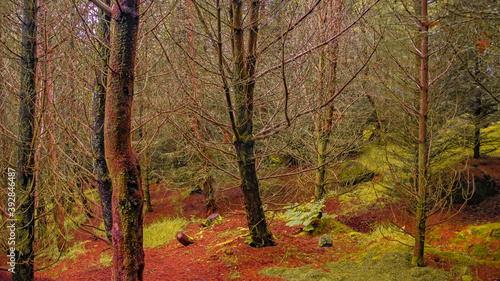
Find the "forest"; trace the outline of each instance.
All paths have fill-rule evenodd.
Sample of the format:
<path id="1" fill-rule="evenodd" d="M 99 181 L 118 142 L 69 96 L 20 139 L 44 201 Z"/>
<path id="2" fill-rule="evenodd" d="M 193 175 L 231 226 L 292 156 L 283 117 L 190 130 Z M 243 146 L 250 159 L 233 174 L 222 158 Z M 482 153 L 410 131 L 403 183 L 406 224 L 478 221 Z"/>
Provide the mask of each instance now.
<path id="1" fill-rule="evenodd" d="M 500 6 L 498 0 L 142 0 L 1 0 L 0 13 L 0 280 L 278 280 L 463 280 L 500 280 Z"/>

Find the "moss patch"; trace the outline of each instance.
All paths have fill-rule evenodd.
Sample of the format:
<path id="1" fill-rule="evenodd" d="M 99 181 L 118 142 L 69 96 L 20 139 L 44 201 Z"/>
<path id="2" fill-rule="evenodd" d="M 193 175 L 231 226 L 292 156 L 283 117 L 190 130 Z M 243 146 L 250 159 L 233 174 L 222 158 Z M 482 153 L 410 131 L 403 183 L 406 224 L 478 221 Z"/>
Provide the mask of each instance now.
<path id="1" fill-rule="evenodd" d="M 100 254 L 100 264 L 103 266 L 108 267 L 112 265 L 113 260 L 112 255 L 104 252 Z"/>
<path id="2" fill-rule="evenodd" d="M 325 269 L 330 272 L 326 272 L 320 269 L 312 269 L 312 265 L 299 268 L 268 268 L 261 271 L 262 274 L 275 277 L 281 277 L 287 280 L 299 281 L 320 280 L 340 280 L 344 281 L 367 280 L 379 281 L 390 280 L 439 281 L 446 280 L 450 278 L 449 274 L 443 271 L 427 267 L 424 268 L 412 267 L 411 262 L 412 255 L 407 252 L 395 252 L 384 255 L 380 258 L 368 255 L 360 263 L 348 260 L 326 263 Z"/>
<path id="3" fill-rule="evenodd" d="M 500 240 L 500 222 L 495 222 L 497 223 L 491 223 L 478 226 L 474 226 L 470 227 L 466 230 L 469 234 L 479 237 L 487 239 L 493 239 Z"/>
<path id="4" fill-rule="evenodd" d="M 144 228 L 144 247 L 151 248 L 158 247 L 163 245 L 169 242 L 175 238 L 176 233 L 186 226 L 189 222 L 182 218 L 174 218 L 172 219 L 166 219 L 162 221 L 153 223 L 145 227 Z"/>

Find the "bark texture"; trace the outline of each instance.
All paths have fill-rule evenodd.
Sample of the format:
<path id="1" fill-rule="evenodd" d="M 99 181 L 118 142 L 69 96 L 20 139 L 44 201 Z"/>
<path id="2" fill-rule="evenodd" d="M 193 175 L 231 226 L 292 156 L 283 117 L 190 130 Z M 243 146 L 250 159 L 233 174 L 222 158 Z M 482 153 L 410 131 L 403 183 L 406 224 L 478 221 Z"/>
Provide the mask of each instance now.
<path id="1" fill-rule="evenodd" d="M 98 17 L 97 35 L 99 39 L 98 46 L 96 77 L 94 84 L 92 104 L 92 129 L 93 127 L 92 144 L 94 162 L 93 164 L 101 203 L 102 211 L 106 234 L 111 244 L 112 239 L 111 235 L 112 221 L 112 208 L 111 204 L 112 190 L 111 180 L 105 158 L 104 135 L 104 125 L 105 111 L 106 93 L 107 77 L 109 57 L 110 27 L 109 28 L 111 17 L 99 9 Z M 110 5 L 110 0 L 104 0 L 105 4 Z"/>
<path id="2" fill-rule="evenodd" d="M 131 143 L 131 124 L 134 87 L 134 72 L 137 42 L 137 37 L 139 21 L 139 9 L 137 0 L 119 0 L 114 6 L 112 15 L 113 23 L 113 30 L 111 39 L 110 72 L 108 79 L 108 85 L 105 110 L 104 136 L 106 161 L 110 172 L 112 183 L 112 218 L 113 222 L 112 231 L 113 261 L 112 271 L 113 280 L 143 280 L 144 261 L 143 240 L 143 193 L 141 183 L 140 167 L 137 155 L 133 151 Z"/>
<path id="3" fill-rule="evenodd" d="M 255 69 L 256 61 L 255 52 L 257 43 L 259 20 L 260 1 L 256 0 L 250 2 L 249 11 L 249 29 L 247 43 L 247 49 L 245 54 L 243 27 L 243 16 L 242 1 L 231 0 L 233 33 L 232 31 L 233 46 L 233 60 L 234 64 L 233 79 L 233 88 L 235 99 L 235 138 L 234 145 L 238 160 L 238 164 L 241 181 L 241 186 L 244 196 L 247 220 L 251 237 L 250 245 L 254 247 L 263 247 L 275 245 L 272 234 L 267 224 L 259 192 L 259 184 L 256 172 L 254 149 L 253 130 L 253 101 L 255 81 Z"/>
<path id="4" fill-rule="evenodd" d="M 16 202 L 19 204 L 15 213 L 16 223 L 16 243 L 15 247 L 16 263 L 15 271 L 12 275 L 12 280 L 34 280 L 34 269 L 33 265 L 34 259 L 34 232 L 35 190 L 34 165 L 34 146 L 33 142 L 35 115 L 36 95 L 35 84 L 36 60 L 37 4 L 36 0 L 24 0 L 23 8 L 22 27 L 22 45 L 21 58 L 20 91 L 19 120 L 17 178 Z"/>
<path id="5" fill-rule="evenodd" d="M 418 168 L 417 191 L 416 222 L 415 242 L 413 263 L 420 267 L 425 266 L 424 257 L 427 211 L 427 188 L 428 152 L 429 146 L 427 136 L 427 122 L 428 100 L 429 81 L 428 76 L 428 37 L 427 14 L 427 0 L 421 0 L 421 31 L 420 88 L 420 109 L 418 118 L 419 122 L 418 155 Z"/>

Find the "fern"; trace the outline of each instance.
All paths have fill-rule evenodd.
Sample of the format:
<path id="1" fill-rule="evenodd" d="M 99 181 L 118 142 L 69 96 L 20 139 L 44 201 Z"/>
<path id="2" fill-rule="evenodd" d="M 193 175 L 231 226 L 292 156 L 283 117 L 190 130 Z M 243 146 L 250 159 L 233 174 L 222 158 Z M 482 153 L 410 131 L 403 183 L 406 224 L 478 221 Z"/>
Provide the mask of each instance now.
<path id="1" fill-rule="evenodd" d="M 316 220 L 319 214 L 325 205 L 324 201 L 326 200 L 322 199 L 318 201 L 314 201 L 304 204 L 296 204 L 287 208 L 289 208 L 282 216 L 289 221 L 285 224 L 290 227 L 300 225 L 304 226 L 303 231 L 310 231 L 315 228 L 310 224 L 315 220 Z"/>

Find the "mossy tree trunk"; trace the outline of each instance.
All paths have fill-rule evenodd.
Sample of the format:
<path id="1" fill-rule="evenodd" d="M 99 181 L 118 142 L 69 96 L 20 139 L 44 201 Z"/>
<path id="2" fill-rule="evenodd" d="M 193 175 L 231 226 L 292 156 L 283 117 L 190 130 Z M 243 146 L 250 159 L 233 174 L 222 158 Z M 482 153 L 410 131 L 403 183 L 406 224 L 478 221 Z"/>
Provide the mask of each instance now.
<path id="1" fill-rule="evenodd" d="M 151 170 L 150 161 L 150 155 L 149 148 L 146 148 L 145 155 L 145 165 L 144 178 L 145 182 L 144 187 L 145 195 L 146 211 L 149 213 L 153 212 L 150 195 L 150 185 L 151 177 L 150 168 Z"/>
<path id="2" fill-rule="evenodd" d="M 34 230 L 35 222 L 34 218 L 35 206 L 34 150 L 34 140 L 33 142 L 34 131 L 36 96 L 35 82 L 36 62 L 37 6 L 36 0 L 24 0 L 23 6 L 22 31 L 21 69 L 20 78 L 20 93 L 19 120 L 17 178 L 16 201 L 18 205 L 15 213 L 16 223 L 16 243 L 15 247 L 16 265 L 15 271 L 12 275 L 12 280 L 34 280 Z"/>
<path id="3" fill-rule="evenodd" d="M 427 123 L 428 101 L 429 80 L 428 59 L 428 37 L 427 14 L 427 0 L 421 0 L 421 39 L 420 62 L 420 106 L 418 118 L 419 122 L 418 147 L 418 168 L 417 191 L 416 220 L 414 254 L 413 263 L 420 267 L 425 265 L 424 258 L 426 227 L 427 213 L 427 195 L 428 183 L 427 179 L 428 161 L 428 152 L 429 146 L 427 136 Z"/>
<path id="4" fill-rule="evenodd" d="M 332 102 L 327 108 L 326 115 L 319 111 L 316 117 L 317 159 L 317 163 L 315 191 L 315 200 L 318 201 L 322 199 L 326 193 L 325 182 L 327 150 L 334 123 L 334 106 Z M 324 48 L 320 52 L 318 70 L 319 74 L 318 81 L 318 105 L 324 104 L 325 99 L 332 99 L 336 90 L 338 51 L 339 44 L 337 40 L 330 45 Z M 321 41 L 325 41 L 333 34 L 337 34 L 340 30 L 340 14 L 342 10 L 342 4 L 336 0 L 330 0 L 326 9 L 319 14 L 320 37 Z M 321 212 L 319 216 L 321 219 Z"/>
<path id="5" fill-rule="evenodd" d="M 481 156 L 480 149 L 481 151 L 481 129 L 484 125 L 486 116 L 484 111 L 488 111 L 484 104 L 483 105 L 481 90 L 476 88 L 474 98 L 474 110 L 472 116 L 472 123 L 474 126 L 473 149 L 473 158 L 478 160 Z M 478 53 L 475 57 L 475 67 L 476 71 L 474 73 L 474 80 L 487 80 L 483 76 L 481 72 L 481 60 Z"/>
<path id="6" fill-rule="evenodd" d="M 112 218 L 113 222 L 112 231 L 113 261 L 112 271 L 113 280 L 143 280 L 144 261 L 143 240 L 143 193 L 141 183 L 140 167 L 137 155 L 134 153 L 131 142 L 131 129 L 132 109 L 134 90 L 134 75 L 139 19 L 139 4 L 137 0 L 118 0 L 112 9 L 113 30 L 111 38 L 110 69 L 105 109 L 104 137 L 106 161 L 109 169 L 112 182 Z"/>
<path id="7" fill-rule="evenodd" d="M 149 213 L 153 212 L 150 195 L 150 155 L 149 146 L 145 146 L 147 147 L 144 150 L 144 155 L 142 158 L 142 168 L 144 183 L 144 201 L 146 204 L 146 211 Z M 138 131 L 139 141 L 143 139 L 145 136 L 142 128 L 139 128 Z M 141 103 L 140 110 L 140 118 L 142 118 L 142 114 L 143 106 Z"/>
<path id="8" fill-rule="evenodd" d="M 98 50 L 96 76 L 94 84 L 92 103 L 92 123 L 93 133 L 92 137 L 93 161 L 94 171 L 97 181 L 97 186 L 99 193 L 102 210 L 102 214 L 107 238 L 111 244 L 112 239 L 111 235 L 112 221 L 112 205 L 111 207 L 112 187 L 111 180 L 105 158 L 104 137 L 104 123 L 105 113 L 106 91 L 109 55 L 109 49 L 110 35 L 109 28 L 111 16 L 99 9 L 98 16 L 97 36 L 99 39 L 97 46 Z M 104 0 L 105 4 L 109 5 L 111 0 Z"/>
<path id="9" fill-rule="evenodd" d="M 233 128 L 235 135 L 234 146 L 236 151 L 241 182 L 241 186 L 244 196 L 247 220 L 251 237 L 250 245 L 254 247 L 263 247 L 275 245 L 272 234 L 267 224 L 259 192 L 259 184 L 256 172 L 254 149 L 253 130 L 253 101 L 255 81 L 255 75 L 256 59 L 255 52 L 257 44 L 257 40 L 259 24 L 259 19 L 260 1 L 256 0 L 251 1 L 248 9 L 249 13 L 249 28 L 246 54 L 244 44 L 243 15 L 242 1 L 236 0 L 231 0 L 232 22 L 233 59 L 234 65 L 233 78 L 233 90 L 235 98 L 235 128 Z"/>

